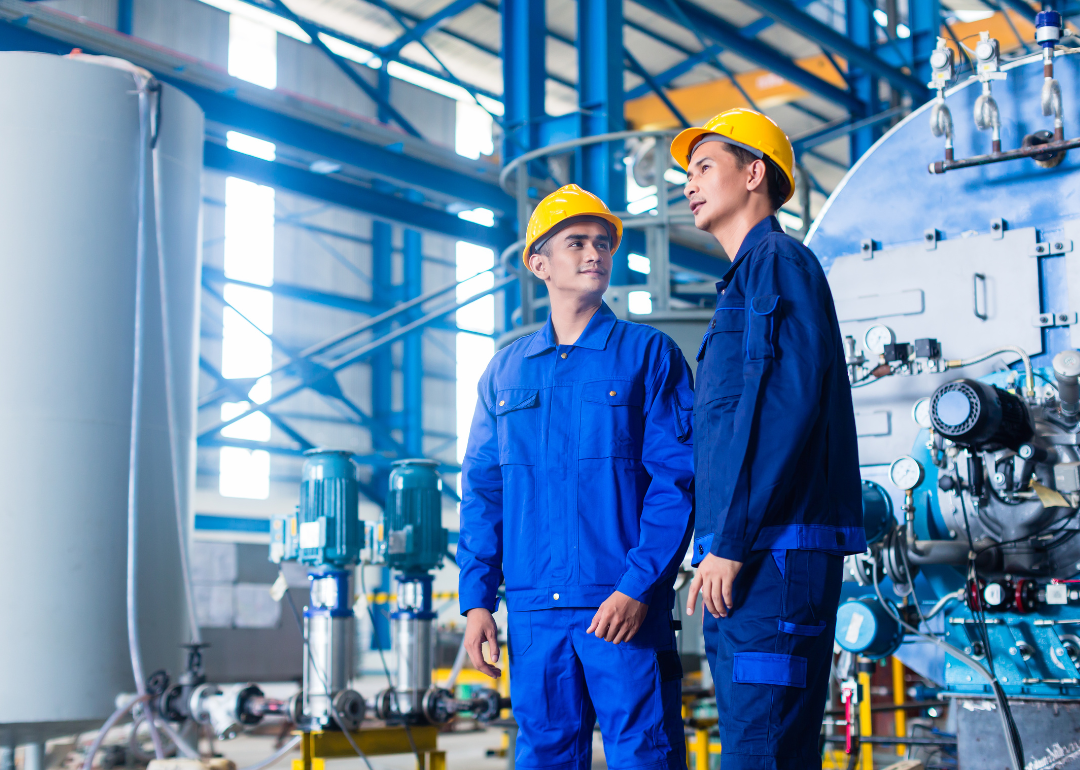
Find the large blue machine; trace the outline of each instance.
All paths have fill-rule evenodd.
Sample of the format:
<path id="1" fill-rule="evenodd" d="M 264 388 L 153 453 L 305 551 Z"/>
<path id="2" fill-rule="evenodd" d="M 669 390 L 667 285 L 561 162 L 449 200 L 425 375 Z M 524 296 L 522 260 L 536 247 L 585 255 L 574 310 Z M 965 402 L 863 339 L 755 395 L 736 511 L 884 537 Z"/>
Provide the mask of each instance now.
<path id="1" fill-rule="evenodd" d="M 938 661 L 926 667 L 957 705 L 960 765 L 967 770 L 1000 767 L 1018 742 L 1005 738 L 1014 730 L 1023 740 L 1023 765 L 1080 768 L 1080 744 L 1068 748 L 1080 724 L 1080 594 L 1070 582 L 1080 571 L 1080 388 L 1080 323 L 1080 153 L 1080 76 L 1080 49 L 1061 47 L 1061 17 L 1051 11 L 1039 15 L 1040 53 L 1005 62 L 996 42 L 984 34 L 969 55 L 975 72 L 957 84 L 958 57 L 942 43 L 931 60 L 939 96 L 894 127 L 858 162 L 833 194 L 808 235 L 808 244 L 826 264 L 845 343 L 856 413 L 871 549 L 846 564 L 852 598 L 838 612 L 837 644 L 865 658 L 882 658 L 911 642 L 934 641 Z M 892 504 L 883 526 L 881 491 L 888 490 Z"/>

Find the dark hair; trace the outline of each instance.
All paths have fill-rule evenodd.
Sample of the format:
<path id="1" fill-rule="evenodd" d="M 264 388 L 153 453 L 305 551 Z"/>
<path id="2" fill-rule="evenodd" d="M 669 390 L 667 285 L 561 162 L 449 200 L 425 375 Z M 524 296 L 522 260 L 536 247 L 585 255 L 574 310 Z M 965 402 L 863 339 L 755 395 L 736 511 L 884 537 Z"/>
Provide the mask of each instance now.
<path id="1" fill-rule="evenodd" d="M 788 181 L 786 176 L 774 162 L 767 157 L 763 157 L 766 169 L 765 179 L 767 192 L 771 208 L 774 212 L 779 210 L 787 198 L 788 189 Z M 758 158 L 752 153 L 745 149 L 723 142 L 722 147 L 735 157 L 739 168 L 743 169 Z"/>

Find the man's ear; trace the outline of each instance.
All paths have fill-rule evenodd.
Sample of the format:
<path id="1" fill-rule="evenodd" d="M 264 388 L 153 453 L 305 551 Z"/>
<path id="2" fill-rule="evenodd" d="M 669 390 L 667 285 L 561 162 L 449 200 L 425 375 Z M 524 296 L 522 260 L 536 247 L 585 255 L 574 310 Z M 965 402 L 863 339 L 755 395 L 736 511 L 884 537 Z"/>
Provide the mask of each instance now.
<path id="1" fill-rule="evenodd" d="M 748 177 L 747 180 L 747 189 L 751 191 L 758 190 L 767 191 L 767 182 L 766 177 L 768 170 L 766 163 L 760 159 L 756 159 L 747 166 Z"/>
<path id="2" fill-rule="evenodd" d="M 539 278 L 543 280 L 546 274 L 546 266 L 544 257 L 540 252 L 535 252 L 529 256 L 529 269 Z"/>

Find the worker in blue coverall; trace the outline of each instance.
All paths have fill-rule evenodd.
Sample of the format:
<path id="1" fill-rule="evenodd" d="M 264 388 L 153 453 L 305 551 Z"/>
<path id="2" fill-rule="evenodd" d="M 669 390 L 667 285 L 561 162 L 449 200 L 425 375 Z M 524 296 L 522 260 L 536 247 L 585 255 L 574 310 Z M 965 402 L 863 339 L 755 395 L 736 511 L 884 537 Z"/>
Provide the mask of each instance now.
<path id="1" fill-rule="evenodd" d="M 699 591 L 703 592 L 705 645 L 716 688 L 723 770 L 806 770 L 821 767 L 819 739 L 831 668 L 836 613 L 841 591 L 843 555 L 865 552 L 856 430 L 840 331 L 827 278 L 813 252 L 785 233 L 774 216 L 793 191 L 793 149 L 783 131 L 765 115 L 740 108 L 720 114 L 704 126 L 683 131 L 672 143 L 672 155 L 688 173 L 685 191 L 698 228 L 715 236 L 733 262 L 717 285 L 717 308 L 699 348 L 694 423 L 697 520 L 692 559 L 697 568 L 686 612 L 693 613 Z"/>
<path id="2" fill-rule="evenodd" d="M 674 604 L 673 582 L 692 533 L 692 378 L 683 354 L 670 338 L 651 327 L 617 319 L 603 300 L 623 225 L 597 197 L 571 184 L 546 197 L 531 216 L 522 259 L 547 288 L 551 314 L 542 328 L 496 353 L 478 384 L 478 398 L 462 468 L 462 499 L 458 550 L 460 609 L 467 617 L 464 645 L 476 669 L 496 678 L 502 672 L 482 657 L 485 642 L 492 661 L 500 660 L 494 613 L 499 585 L 505 580 L 513 712 L 519 727 L 516 748 L 517 768 L 591 769 L 593 727 L 599 720 L 609 769 L 685 770 L 685 747 L 681 711 L 681 668 L 671 615 Z"/>

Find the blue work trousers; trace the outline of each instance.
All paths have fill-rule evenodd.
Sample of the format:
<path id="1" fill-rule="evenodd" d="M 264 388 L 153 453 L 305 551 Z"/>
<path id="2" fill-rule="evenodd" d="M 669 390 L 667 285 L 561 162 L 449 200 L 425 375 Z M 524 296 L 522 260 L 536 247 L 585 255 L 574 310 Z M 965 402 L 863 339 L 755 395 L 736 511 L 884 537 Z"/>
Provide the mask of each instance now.
<path id="1" fill-rule="evenodd" d="M 716 689 L 723 770 L 821 770 L 819 736 L 828 691 L 836 616 L 841 589 L 843 557 L 820 551 L 791 550 L 783 551 L 752 551 L 733 584 L 733 611 L 725 618 L 715 618 L 706 611 L 703 622 L 706 650 Z"/>
<path id="2" fill-rule="evenodd" d="M 606 765 L 612 770 L 646 769 L 653 770 L 685 770 L 685 746 L 681 712 L 681 669 L 669 609 L 651 608 L 639 632 L 630 641 L 616 645 L 586 633 L 596 608 L 576 608 L 507 612 L 513 713 L 519 727 L 516 750 L 516 767 L 522 770 L 590 770 L 592 763 L 592 734 L 598 720 L 604 742 Z"/>

